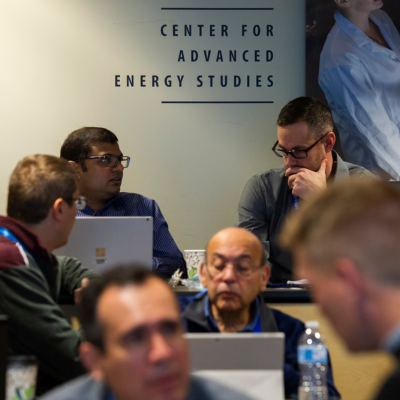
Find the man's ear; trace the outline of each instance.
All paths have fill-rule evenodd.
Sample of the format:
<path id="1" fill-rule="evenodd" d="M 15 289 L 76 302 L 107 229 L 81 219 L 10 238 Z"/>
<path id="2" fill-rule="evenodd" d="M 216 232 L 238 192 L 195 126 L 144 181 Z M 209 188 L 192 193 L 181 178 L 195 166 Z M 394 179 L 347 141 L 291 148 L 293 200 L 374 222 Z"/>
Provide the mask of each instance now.
<path id="1" fill-rule="evenodd" d="M 336 140 L 336 137 L 334 133 L 332 132 L 328 132 L 325 139 L 325 151 L 327 154 L 333 150 Z"/>
<path id="2" fill-rule="evenodd" d="M 365 279 L 351 260 L 345 258 L 336 260 L 334 267 L 334 272 L 339 279 L 346 285 L 348 291 L 355 293 L 362 294 L 366 291 L 366 283 Z"/>
<path id="3" fill-rule="evenodd" d="M 262 291 L 266 286 L 269 280 L 271 273 L 271 267 L 268 265 L 264 265 L 263 267 L 262 265 L 260 272 L 261 276 L 260 291 Z"/>
<path id="4" fill-rule="evenodd" d="M 65 209 L 64 209 L 67 204 L 64 199 L 60 198 L 56 199 L 52 206 L 50 210 L 50 214 L 51 212 L 54 220 L 55 219 L 57 221 L 61 221 L 65 213 Z"/>
<path id="5" fill-rule="evenodd" d="M 342 8 L 346 8 L 350 7 L 350 1 L 348 0 L 334 0 L 337 5 Z"/>
<path id="6" fill-rule="evenodd" d="M 200 266 L 200 277 L 202 285 L 206 288 L 207 286 L 207 281 L 205 276 L 206 272 L 206 266 L 204 262 L 202 262 Z"/>
<path id="7" fill-rule="evenodd" d="M 80 177 L 80 175 L 81 175 L 83 171 L 82 166 L 81 164 L 71 160 L 69 160 L 68 163 L 73 166 L 78 174 L 78 177 Z"/>
<path id="8" fill-rule="evenodd" d="M 90 372 L 93 379 L 100 381 L 104 380 L 104 376 L 100 361 L 101 353 L 100 349 L 88 342 L 84 342 L 80 344 L 79 352 L 81 361 L 85 368 Z"/>

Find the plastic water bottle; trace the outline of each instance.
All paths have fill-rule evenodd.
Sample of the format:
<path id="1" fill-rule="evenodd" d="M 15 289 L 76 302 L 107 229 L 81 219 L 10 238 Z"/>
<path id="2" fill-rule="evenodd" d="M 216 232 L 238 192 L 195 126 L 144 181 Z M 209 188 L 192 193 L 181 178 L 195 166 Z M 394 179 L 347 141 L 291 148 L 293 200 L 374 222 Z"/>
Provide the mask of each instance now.
<path id="1" fill-rule="evenodd" d="M 298 348 L 298 360 L 301 376 L 298 393 L 298 400 L 328 400 L 328 394 L 326 380 L 328 357 L 327 349 L 324 343 L 324 339 L 319 332 L 319 321 L 310 321 L 306 323 L 306 329 L 299 341 Z"/>

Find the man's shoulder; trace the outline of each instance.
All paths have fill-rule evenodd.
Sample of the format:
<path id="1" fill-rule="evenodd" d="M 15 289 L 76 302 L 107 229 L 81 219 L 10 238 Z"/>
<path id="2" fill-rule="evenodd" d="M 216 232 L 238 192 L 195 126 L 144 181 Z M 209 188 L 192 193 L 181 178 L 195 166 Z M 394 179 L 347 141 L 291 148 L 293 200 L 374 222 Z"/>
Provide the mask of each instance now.
<path id="1" fill-rule="evenodd" d="M 236 391 L 224 385 L 211 380 L 199 377 L 193 377 L 193 375 L 191 379 L 190 390 L 186 400 L 249 400 L 253 398 L 246 395 Z"/>
<path id="2" fill-rule="evenodd" d="M 277 187 L 281 185 L 285 177 L 285 168 L 282 166 L 280 167 L 273 168 L 261 173 L 253 175 L 248 181 L 246 187 L 258 187 L 260 184 L 266 187 Z"/>
<path id="3" fill-rule="evenodd" d="M 300 320 L 278 310 L 271 308 L 271 310 L 275 318 L 279 331 L 289 334 L 292 334 L 296 332 L 302 333 L 304 331 L 305 327 L 304 323 Z"/>
<path id="4" fill-rule="evenodd" d="M 349 171 L 349 176 L 352 177 L 374 177 L 375 175 L 363 167 L 361 166 L 346 162 L 345 163 Z"/>
<path id="5" fill-rule="evenodd" d="M 264 180 L 273 180 L 275 179 L 280 180 L 284 178 L 285 174 L 285 168 L 284 166 L 281 166 L 273 168 L 259 174 L 254 175 L 254 176 Z"/>
<path id="6" fill-rule="evenodd" d="M 41 400 L 77 400 L 75 399 L 84 400 L 104 400 L 104 386 L 103 382 L 92 380 L 88 374 L 87 375 L 82 376 L 52 390 L 43 396 L 42 395 Z"/>
<path id="7" fill-rule="evenodd" d="M 118 198 L 124 199 L 129 201 L 134 200 L 138 200 L 151 202 L 155 200 L 140 194 L 131 192 L 121 192 L 115 197 Z"/>
<path id="8" fill-rule="evenodd" d="M 26 266 L 28 263 L 27 257 L 24 252 L 21 246 L 17 243 L 7 238 L 0 236 L 0 270 L 11 268 L 18 266 Z"/>
<path id="9" fill-rule="evenodd" d="M 383 385 L 376 398 L 376 400 L 399 399 L 400 397 L 400 366 L 398 366 L 394 373 L 389 377 Z"/>
<path id="10" fill-rule="evenodd" d="M 205 299 L 208 293 L 201 293 L 189 302 L 185 308 L 182 313 L 182 317 L 186 325 L 186 330 L 189 332 L 207 332 L 209 331 L 207 322 L 204 310 L 205 306 Z"/>
<path id="11" fill-rule="evenodd" d="M 137 208 L 143 207 L 147 208 L 152 207 L 156 204 L 157 204 L 155 200 L 140 194 L 136 193 L 124 192 L 120 192 L 116 198 L 117 199 L 125 203 L 125 207 L 128 208 L 132 207 Z"/>
<path id="12" fill-rule="evenodd" d="M 337 177 L 339 179 L 351 177 L 363 178 L 364 177 L 372 177 L 376 176 L 362 166 L 361 166 L 344 161 L 335 151 L 332 151 L 333 155 L 336 160 L 337 164 L 337 168 L 335 178 Z"/>

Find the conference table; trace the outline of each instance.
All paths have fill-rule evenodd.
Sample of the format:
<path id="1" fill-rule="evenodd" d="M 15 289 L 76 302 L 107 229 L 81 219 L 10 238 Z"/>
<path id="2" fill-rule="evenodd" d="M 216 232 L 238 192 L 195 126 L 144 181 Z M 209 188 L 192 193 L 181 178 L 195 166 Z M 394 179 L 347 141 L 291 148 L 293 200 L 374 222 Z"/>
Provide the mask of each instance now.
<path id="1" fill-rule="evenodd" d="M 265 288 L 262 294 L 265 302 L 269 304 L 308 304 L 312 303 L 312 298 L 311 293 L 309 289 L 301 288 Z M 202 291 L 199 289 L 195 289 L 189 288 L 185 286 L 178 286 L 173 290 L 179 298 L 192 297 L 196 295 Z"/>

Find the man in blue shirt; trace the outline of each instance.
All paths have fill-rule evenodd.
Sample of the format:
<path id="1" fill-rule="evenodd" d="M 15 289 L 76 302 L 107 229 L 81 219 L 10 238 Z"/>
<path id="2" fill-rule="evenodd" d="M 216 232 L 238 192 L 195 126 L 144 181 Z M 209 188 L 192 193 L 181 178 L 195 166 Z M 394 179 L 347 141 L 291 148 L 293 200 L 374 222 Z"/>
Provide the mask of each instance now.
<path id="1" fill-rule="evenodd" d="M 174 241 L 168 229 L 168 225 L 157 203 L 153 200 L 139 194 L 120 192 L 124 168 L 128 168 L 130 159 L 122 154 L 118 144 L 118 139 L 115 134 L 105 128 L 91 127 L 84 127 L 70 133 L 62 145 L 60 155 L 74 165 L 79 175 L 79 192 L 86 197 L 87 205 L 83 210 L 77 212 L 77 217 L 98 216 L 152 216 L 154 221 L 153 232 L 153 258 L 152 262 L 153 268 L 159 275 L 168 278 L 178 269 L 184 272 L 183 276 L 187 277 L 186 265 L 181 252 Z"/>
<path id="2" fill-rule="evenodd" d="M 209 290 L 200 294 L 186 308 L 183 313 L 184 321 L 189 332 L 220 332 L 224 333 L 235 332 L 282 332 L 286 334 L 284 373 L 285 399 L 297 394 L 300 376 L 299 367 L 297 361 L 297 347 L 298 341 L 305 329 L 302 322 L 279 311 L 268 308 L 260 294 L 268 281 L 271 269 L 266 263 L 264 252 L 260 241 L 253 233 L 241 228 L 226 228 L 215 235 L 210 241 L 207 247 L 206 263 L 201 265 L 201 278 L 203 285 Z M 330 363 L 326 380 L 330 396 L 339 398 L 340 396 L 334 385 Z"/>

